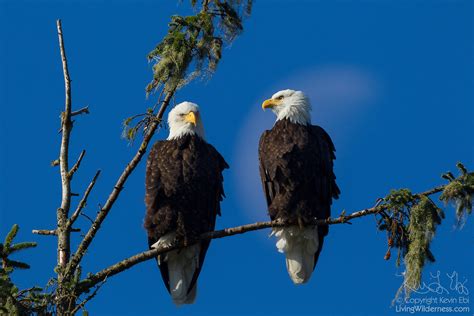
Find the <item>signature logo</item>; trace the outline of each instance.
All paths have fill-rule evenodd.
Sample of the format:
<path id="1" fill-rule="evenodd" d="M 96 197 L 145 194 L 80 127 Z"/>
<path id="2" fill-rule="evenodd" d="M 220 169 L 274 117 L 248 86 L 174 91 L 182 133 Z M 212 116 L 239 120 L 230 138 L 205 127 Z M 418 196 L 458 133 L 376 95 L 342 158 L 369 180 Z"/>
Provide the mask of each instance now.
<path id="1" fill-rule="evenodd" d="M 430 272 L 430 279 L 426 282 L 422 282 L 418 288 L 411 288 L 404 282 L 404 287 L 410 289 L 414 293 L 422 294 L 433 293 L 440 295 L 458 294 L 459 295 L 469 295 L 469 290 L 466 284 L 468 280 L 465 277 L 461 282 L 458 272 L 454 271 L 451 273 L 447 273 L 442 276 L 439 270 L 434 274 Z"/>

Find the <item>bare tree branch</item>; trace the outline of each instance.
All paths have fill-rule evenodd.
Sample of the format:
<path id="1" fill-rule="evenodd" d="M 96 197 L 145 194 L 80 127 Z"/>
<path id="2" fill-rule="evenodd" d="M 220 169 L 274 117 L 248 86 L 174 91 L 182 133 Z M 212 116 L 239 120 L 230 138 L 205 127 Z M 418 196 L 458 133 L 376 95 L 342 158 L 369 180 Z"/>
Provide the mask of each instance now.
<path id="1" fill-rule="evenodd" d="M 75 269 L 82 259 L 94 237 L 120 194 L 120 193 L 124 186 L 125 182 L 141 160 L 146 151 L 150 141 L 155 131 L 161 122 L 162 118 L 171 99 L 174 94 L 174 90 L 169 92 L 168 92 L 162 103 L 161 107 L 156 116 L 156 120 L 153 120 L 148 127 L 147 131 L 137 152 L 130 162 L 129 162 L 120 176 L 106 202 L 97 215 L 93 223 L 83 239 L 75 253 L 66 268 L 66 276 L 71 276 Z"/>
<path id="2" fill-rule="evenodd" d="M 71 169 L 68 174 L 69 178 L 69 181 L 71 181 L 74 174 L 78 169 L 79 168 L 83 158 L 86 152 L 87 151 L 83 150 L 82 151 L 79 156 L 78 159 Z"/>
<path id="3" fill-rule="evenodd" d="M 86 190 L 83 197 L 79 203 L 76 209 L 68 221 L 67 226 L 71 227 L 76 220 L 87 203 L 87 199 L 95 184 L 97 179 L 99 176 L 102 170 L 98 170 L 91 181 Z"/>
<path id="4" fill-rule="evenodd" d="M 84 107 L 76 111 L 73 111 L 71 114 L 71 116 L 74 116 L 82 114 L 90 114 L 89 107 L 87 106 L 85 107 Z"/>
<path id="5" fill-rule="evenodd" d="M 90 276 L 79 283 L 77 289 L 79 295 L 102 281 L 106 278 L 120 273 L 132 267 L 137 264 L 155 258 L 157 255 L 181 248 L 185 245 L 179 244 L 175 244 L 168 247 L 162 247 L 149 250 L 142 252 L 121 261 Z M 204 240 L 222 238 L 245 233 L 258 230 L 275 227 L 282 227 L 288 225 L 280 221 L 268 221 L 264 222 L 260 222 L 204 233 L 197 240 Z M 347 224 L 350 220 L 361 217 L 382 212 L 387 209 L 387 205 L 378 203 L 373 207 L 354 212 L 346 216 L 343 212 L 339 217 L 324 219 L 314 219 L 313 225 L 320 225 Z M 443 185 L 414 195 L 417 196 L 425 195 L 426 196 L 441 192 L 446 187 Z"/>
<path id="6" fill-rule="evenodd" d="M 33 235 L 34 234 L 43 235 L 52 235 L 56 236 L 57 235 L 57 231 L 55 230 L 32 230 Z M 72 228 L 71 227 L 70 232 L 79 232 L 82 230 L 78 228 Z"/>

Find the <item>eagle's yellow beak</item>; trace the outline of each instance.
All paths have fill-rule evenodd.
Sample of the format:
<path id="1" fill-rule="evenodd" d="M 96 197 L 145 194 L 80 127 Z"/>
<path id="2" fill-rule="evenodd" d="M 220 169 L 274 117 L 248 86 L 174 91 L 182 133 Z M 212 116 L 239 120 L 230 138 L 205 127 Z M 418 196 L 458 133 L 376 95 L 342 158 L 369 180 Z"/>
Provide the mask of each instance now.
<path id="1" fill-rule="evenodd" d="M 270 99 L 266 100 L 262 103 L 262 109 L 264 110 L 268 108 L 271 108 L 280 104 L 280 100 Z"/>
<path id="2" fill-rule="evenodd" d="M 193 112 L 190 112 L 184 116 L 184 121 L 187 122 L 192 123 L 195 127 L 197 123 L 197 114 Z"/>

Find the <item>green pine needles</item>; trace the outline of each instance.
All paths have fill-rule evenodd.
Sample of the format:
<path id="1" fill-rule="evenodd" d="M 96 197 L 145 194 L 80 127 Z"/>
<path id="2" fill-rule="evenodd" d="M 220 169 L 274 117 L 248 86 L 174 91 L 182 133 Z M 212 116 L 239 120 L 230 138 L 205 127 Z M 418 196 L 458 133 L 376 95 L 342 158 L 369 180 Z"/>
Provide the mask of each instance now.
<path id="1" fill-rule="evenodd" d="M 197 77 L 212 75 L 221 59 L 223 44 L 232 42 L 243 30 L 242 21 L 243 17 L 248 16 L 251 12 L 252 1 L 232 0 L 203 0 L 200 12 L 192 16 L 172 16 L 168 33 L 164 38 L 148 56 L 149 61 L 153 61 L 153 79 L 146 88 L 147 93 L 153 92 L 163 86 L 165 93 L 178 89 Z M 192 6 L 196 7 L 197 1 L 191 1 Z"/>
<path id="2" fill-rule="evenodd" d="M 22 250 L 36 247 L 36 242 L 25 242 L 13 244 L 13 241 L 17 234 L 19 229 L 18 225 L 14 224 L 3 243 L 0 243 L 0 256 L 2 264 L 0 270 L 0 314 L 13 315 L 31 315 L 31 313 L 36 313 L 39 315 L 49 315 L 46 311 L 52 296 L 42 293 L 43 289 L 39 287 L 34 287 L 20 291 L 13 283 L 10 276 L 16 269 L 28 269 L 31 267 L 26 263 L 11 259 L 10 256 Z"/>

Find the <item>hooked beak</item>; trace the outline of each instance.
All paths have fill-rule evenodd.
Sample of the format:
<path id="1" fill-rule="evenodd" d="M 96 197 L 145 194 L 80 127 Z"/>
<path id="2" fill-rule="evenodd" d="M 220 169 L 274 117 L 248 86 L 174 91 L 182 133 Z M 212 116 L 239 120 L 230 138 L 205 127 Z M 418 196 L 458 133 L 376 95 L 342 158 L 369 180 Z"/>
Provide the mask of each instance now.
<path id="1" fill-rule="evenodd" d="M 275 106 L 279 105 L 279 100 L 271 99 L 266 99 L 262 104 L 262 109 L 264 110 L 268 108 L 273 108 Z"/>
<path id="2" fill-rule="evenodd" d="M 195 127 L 197 124 L 197 114 L 193 112 L 189 112 L 189 113 L 185 115 L 184 120 L 185 122 L 192 123 Z"/>

